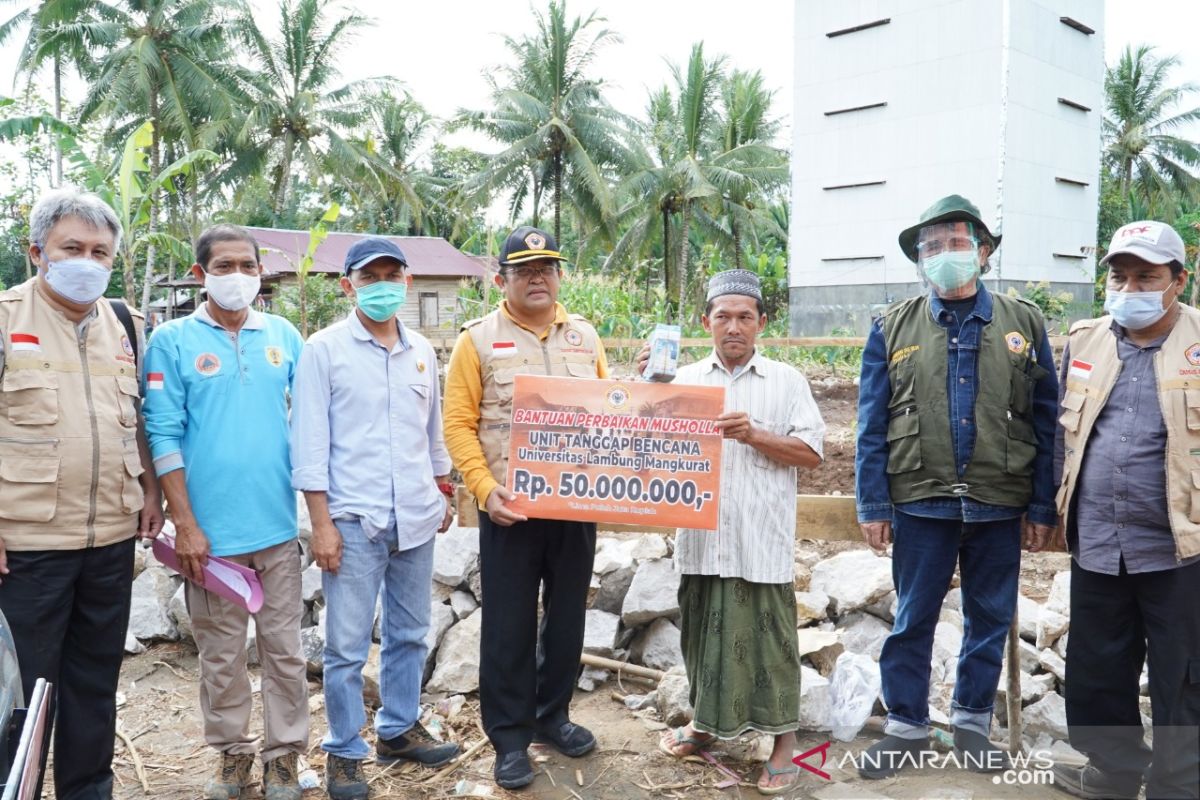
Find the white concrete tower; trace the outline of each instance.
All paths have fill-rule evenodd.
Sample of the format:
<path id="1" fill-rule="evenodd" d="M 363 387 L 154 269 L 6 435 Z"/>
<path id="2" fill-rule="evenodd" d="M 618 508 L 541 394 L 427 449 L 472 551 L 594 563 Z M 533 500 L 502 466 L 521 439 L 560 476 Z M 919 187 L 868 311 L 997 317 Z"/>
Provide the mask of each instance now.
<path id="1" fill-rule="evenodd" d="M 1046 280 L 1073 295 L 1075 317 L 1090 310 L 1098 204 L 1104 71 L 1103 0 L 795 0 L 796 60 L 790 235 L 790 318 L 794 335 L 827 335 L 837 328 L 865 333 L 873 309 L 922 291 L 914 266 L 899 249 L 896 236 L 940 196 L 962 194 L 978 206 L 985 222 L 1004 239 L 984 280 L 990 290 L 1024 289 L 1026 282 Z"/>

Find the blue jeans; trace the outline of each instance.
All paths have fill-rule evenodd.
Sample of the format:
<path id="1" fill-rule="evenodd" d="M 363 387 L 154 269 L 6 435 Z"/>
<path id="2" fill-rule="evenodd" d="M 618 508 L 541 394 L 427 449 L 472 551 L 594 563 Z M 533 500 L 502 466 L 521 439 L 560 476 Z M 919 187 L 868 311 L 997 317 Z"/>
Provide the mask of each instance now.
<path id="1" fill-rule="evenodd" d="M 322 573 L 326 605 L 326 640 L 324 652 L 324 689 L 329 730 L 321 746 L 328 753 L 358 761 L 368 757 L 370 749 L 360 733 L 366 721 L 362 692 L 362 670 L 368 657 L 377 599 L 383 587 L 380 681 L 381 707 L 375 716 L 376 737 L 388 740 L 408 731 L 419 719 L 419 698 L 427 651 L 425 640 L 430 623 L 434 541 L 432 537 L 422 545 L 403 551 L 397 549 L 398 536 L 395 526 L 369 540 L 357 519 L 334 520 L 343 540 L 342 562 L 336 574 Z"/>
<path id="2" fill-rule="evenodd" d="M 952 520 L 918 517 L 896 510 L 893 521 L 893 577 L 898 599 L 898 609 L 892 634 L 886 639 L 880 658 L 884 700 L 890 714 L 884 732 L 905 738 L 925 738 L 929 729 L 928 701 L 934 631 L 957 563 L 960 567 L 964 632 L 951 711 L 951 724 L 989 736 L 1006 637 L 1016 608 L 1020 560 L 1020 518 L 974 523 Z"/>

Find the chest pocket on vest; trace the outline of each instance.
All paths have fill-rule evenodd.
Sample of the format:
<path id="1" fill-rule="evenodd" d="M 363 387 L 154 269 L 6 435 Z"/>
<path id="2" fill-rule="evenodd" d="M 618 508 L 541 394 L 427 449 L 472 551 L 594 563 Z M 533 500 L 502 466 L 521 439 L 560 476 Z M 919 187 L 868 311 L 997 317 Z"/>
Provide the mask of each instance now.
<path id="1" fill-rule="evenodd" d="M 0 455 L 0 518 L 16 521 L 31 522 L 49 522 L 56 512 L 60 456 L 40 456 L 32 457 Z"/>
<path id="2" fill-rule="evenodd" d="M 59 419 L 58 391 L 59 387 L 58 376 L 55 372 L 39 370 L 9 370 L 4 373 L 2 387 L 7 408 L 8 421 L 17 425 L 52 425 L 57 423 Z"/>
<path id="3" fill-rule="evenodd" d="M 1032 359 L 1022 354 L 1010 354 L 1012 369 L 1010 408 L 1013 414 L 1028 418 L 1032 413 L 1033 393 L 1038 381 L 1047 375 L 1047 371 Z"/>
<path id="4" fill-rule="evenodd" d="M 130 376 L 116 376 L 116 380 L 119 408 L 119 418 L 122 426 L 130 428 L 136 427 L 137 421 L 137 400 L 139 396 L 138 380 Z"/>
<path id="5" fill-rule="evenodd" d="M 1025 476 L 1032 474 L 1032 467 L 1036 452 L 1037 439 L 1033 425 L 1029 420 L 1014 415 L 1008 420 L 1007 433 L 1006 464 L 1005 471 L 1010 474 Z"/>
<path id="6" fill-rule="evenodd" d="M 1193 431 L 1200 430 L 1200 390 L 1189 389 L 1185 391 L 1185 398 L 1187 413 L 1187 426 L 1188 430 Z"/>
<path id="7" fill-rule="evenodd" d="M 912 471 L 920 468 L 922 464 L 920 433 L 920 418 L 914 406 L 893 414 L 889 420 L 887 433 L 888 451 L 887 474 L 898 474 Z"/>
<path id="8" fill-rule="evenodd" d="M 564 366 L 571 377 L 582 378 L 597 378 L 595 365 L 589 362 L 583 362 L 567 361 Z"/>
<path id="9" fill-rule="evenodd" d="M 1067 432 L 1074 433 L 1078 431 L 1081 419 L 1081 412 L 1086 397 L 1081 393 L 1068 390 L 1064 395 L 1062 403 L 1063 411 L 1059 418 L 1059 422 Z"/>

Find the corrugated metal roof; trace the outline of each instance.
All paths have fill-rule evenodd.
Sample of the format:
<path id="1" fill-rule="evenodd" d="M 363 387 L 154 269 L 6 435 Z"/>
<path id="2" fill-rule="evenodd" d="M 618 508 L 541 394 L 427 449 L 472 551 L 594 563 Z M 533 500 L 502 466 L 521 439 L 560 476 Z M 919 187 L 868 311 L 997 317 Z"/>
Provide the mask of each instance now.
<path id="1" fill-rule="evenodd" d="M 445 239 L 438 237 L 388 236 L 400 248 L 408 260 L 410 274 L 417 277 L 483 278 L 485 273 L 477 258 L 459 251 Z M 249 227 L 264 252 L 261 260 L 266 270 L 273 273 L 295 273 L 308 245 L 309 235 L 308 231 Z M 347 232 L 331 232 L 316 250 L 312 272 L 341 274 L 348 249 L 357 241 L 370 235 Z"/>

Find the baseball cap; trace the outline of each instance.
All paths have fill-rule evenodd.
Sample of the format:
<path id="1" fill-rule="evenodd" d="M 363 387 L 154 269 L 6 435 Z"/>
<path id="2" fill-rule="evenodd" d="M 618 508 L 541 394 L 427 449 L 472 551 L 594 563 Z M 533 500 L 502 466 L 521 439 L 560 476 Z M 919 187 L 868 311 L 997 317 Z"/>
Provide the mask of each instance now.
<path id="1" fill-rule="evenodd" d="M 1125 224 L 1114 233 L 1108 252 L 1100 262 L 1100 266 L 1105 266 L 1116 256 L 1122 254 L 1130 254 L 1152 264 L 1162 265 L 1174 261 L 1184 266 L 1186 257 L 1184 243 L 1178 232 L 1165 223 L 1149 220 L 1143 220 Z"/>
<path id="2" fill-rule="evenodd" d="M 566 261 L 559 251 L 558 245 L 553 236 L 542 230 L 529 226 L 522 226 L 513 231 L 505 241 L 501 249 L 499 260 L 500 266 L 508 266 L 541 259 L 550 259 L 560 261 Z"/>
<path id="3" fill-rule="evenodd" d="M 396 260 L 406 267 L 408 266 L 406 258 L 400 248 L 388 238 L 376 236 L 372 236 L 356 241 L 349 249 L 344 260 L 344 271 L 347 275 L 353 270 L 363 268 L 378 258 L 390 258 Z"/>

